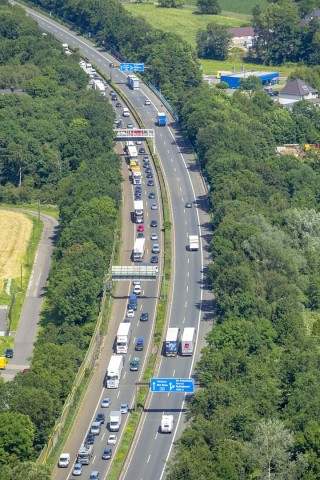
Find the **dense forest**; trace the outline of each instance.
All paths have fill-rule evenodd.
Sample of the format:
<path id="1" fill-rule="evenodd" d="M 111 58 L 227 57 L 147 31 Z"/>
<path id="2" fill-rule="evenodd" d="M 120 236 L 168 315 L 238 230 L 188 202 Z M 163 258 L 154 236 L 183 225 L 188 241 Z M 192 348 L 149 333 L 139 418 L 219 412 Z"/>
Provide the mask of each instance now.
<path id="1" fill-rule="evenodd" d="M 208 279 L 216 297 L 215 324 L 196 370 L 202 387 L 189 402 L 189 425 L 179 441 L 167 475 L 170 480 L 218 479 L 222 480 L 268 478 L 315 480 L 320 477 L 320 404 L 319 400 L 320 272 L 319 155 L 313 150 L 299 157 L 275 155 L 275 146 L 287 143 L 320 142 L 320 111 L 305 101 L 296 104 L 291 112 L 276 104 L 262 90 L 250 95 L 239 91 L 232 97 L 203 85 L 194 52 L 177 37 L 155 30 L 143 20 L 132 18 L 116 0 L 60 1 L 42 0 L 35 2 L 75 24 L 81 32 L 92 32 L 98 43 L 132 61 L 144 61 L 153 67 L 144 75 L 161 89 L 178 110 L 183 131 L 196 150 L 202 168 L 209 179 L 213 235 L 211 246 L 212 258 Z M 111 118 L 108 108 L 88 92 L 83 92 L 78 84 L 67 89 L 56 71 L 52 78 L 58 85 L 55 97 L 37 98 L 35 88 L 29 88 L 29 101 L 56 101 L 59 96 L 78 99 L 75 118 L 67 117 L 75 129 L 89 129 L 95 140 L 78 150 L 77 141 L 65 150 L 60 142 L 57 151 L 66 171 L 64 178 L 57 180 L 56 162 L 42 178 L 35 177 L 31 164 L 24 178 L 36 179 L 31 187 L 60 200 L 62 229 L 48 292 L 49 303 L 53 306 L 64 296 L 64 302 L 51 311 L 51 318 L 39 339 L 30 375 L 17 378 L 9 392 L 6 386 L 2 398 L 11 398 L 11 389 L 35 388 L 44 391 L 54 418 L 70 385 L 70 376 L 47 384 L 54 368 L 42 369 L 43 356 L 68 348 L 69 373 L 74 370 L 88 341 L 97 302 L 98 281 L 89 296 L 92 302 L 86 304 L 86 298 L 78 299 L 86 309 L 70 310 L 71 287 L 70 274 L 79 283 L 77 266 L 86 259 L 86 275 L 91 275 L 97 258 L 92 252 L 101 252 L 99 240 L 93 245 L 86 234 L 86 224 L 80 221 L 101 202 L 107 201 L 119 206 L 117 161 L 111 152 L 111 134 L 102 139 L 94 124 L 97 119 L 88 106 L 88 97 L 101 116 Z M 21 405 L 13 411 L 31 418 L 30 431 L 35 423 L 34 415 L 38 412 L 40 429 L 17 455 L 22 460 L 29 460 L 44 441 L 52 423 L 44 421 L 42 408 L 29 410 Z M 96 165 L 97 171 L 107 167 L 101 160 L 107 154 L 116 185 L 105 185 L 99 174 L 96 179 L 97 189 L 88 189 L 90 165 Z M 313 86 L 320 86 L 319 67 L 306 67 L 301 64 L 293 76 L 306 79 Z M 299 15 L 318 5 L 316 1 L 296 2 L 301 9 Z M 12 171 L 12 185 L 17 185 L 16 166 Z M 9 416 L 6 399 L 2 406 L 3 414 Z M 288 0 L 269 3 L 281 8 Z M 41 77 L 49 75 L 40 62 Z M 57 395 L 58 401 L 49 403 L 50 395 Z M 80 233 L 80 247 L 73 245 Z M 10 452 L 10 458 L 13 463 L 16 453 Z M 19 52 L 16 63 L 22 67 Z M 63 106 L 57 111 L 63 117 Z M 108 143 L 102 152 L 102 142 Z"/>
<path id="2" fill-rule="evenodd" d="M 2 5 L 0 7 L 0 88 L 10 88 L 13 92 L 0 95 L 0 200 L 14 204 L 38 200 L 59 205 L 60 233 L 54 255 L 46 297 L 46 309 L 43 316 L 30 371 L 18 374 L 12 382 L 0 383 L 0 480 L 22 479 L 27 480 L 48 479 L 52 476 L 47 466 L 36 466 L 33 462 L 45 444 L 59 415 L 90 341 L 98 315 L 104 274 L 110 260 L 121 197 L 120 188 L 120 161 L 113 151 L 113 111 L 97 92 L 87 90 L 88 78 L 80 68 L 78 54 L 67 56 L 58 42 L 40 32 L 35 22 L 27 17 L 23 10 Z"/>

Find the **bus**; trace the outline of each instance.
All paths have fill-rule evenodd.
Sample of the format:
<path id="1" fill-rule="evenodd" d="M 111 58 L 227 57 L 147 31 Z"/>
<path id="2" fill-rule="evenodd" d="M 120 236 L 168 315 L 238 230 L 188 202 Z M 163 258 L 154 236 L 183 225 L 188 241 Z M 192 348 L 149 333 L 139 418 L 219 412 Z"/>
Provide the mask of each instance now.
<path id="1" fill-rule="evenodd" d="M 122 356 L 112 355 L 110 360 L 105 378 L 104 382 L 104 386 L 107 388 L 118 388 L 124 364 L 124 357 Z"/>
<path id="2" fill-rule="evenodd" d="M 165 356 L 176 356 L 178 352 L 179 343 L 180 339 L 180 331 L 179 327 L 169 327 L 167 331 L 167 333 L 165 343 Z"/>

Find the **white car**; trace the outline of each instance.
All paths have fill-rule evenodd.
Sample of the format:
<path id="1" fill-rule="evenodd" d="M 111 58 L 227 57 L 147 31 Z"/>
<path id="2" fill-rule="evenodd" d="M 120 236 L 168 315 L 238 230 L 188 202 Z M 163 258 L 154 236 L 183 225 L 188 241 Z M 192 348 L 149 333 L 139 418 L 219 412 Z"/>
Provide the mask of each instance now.
<path id="1" fill-rule="evenodd" d="M 110 406 L 110 399 L 108 398 L 104 398 L 101 403 L 101 407 L 104 408 L 109 408 Z"/>
<path id="2" fill-rule="evenodd" d="M 134 286 L 139 285 L 140 287 L 141 283 L 139 280 L 134 280 L 133 283 Z"/>
<path id="3" fill-rule="evenodd" d="M 137 140 L 136 143 L 138 145 L 142 145 L 142 140 Z"/>
<path id="4" fill-rule="evenodd" d="M 74 466 L 72 473 L 73 476 L 81 476 L 82 474 L 82 464 L 80 463 L 76 463 Z"/>
<path id="5" fill-rule="evenodd" d="M 158 236 L 157 233 L 152 233 L 151 238 L 151 240 L 158 240 Z"/>
<path id="6" fill-rule="evenodd" d="M 120 410 L 121 414 L 127 414 L 129 410 L 129 408 L 128 404 L 124 404 L 124 403 L 120 405 Z"/>
<path id="7" fill-rule="evenodd" d="M 115 445 L 117 441 L 117 435 L 113 434 L 109 435 L 107 443 L 109 445 Z"/>
<path id="8" fill-rule="evenodd" d="M 128 309 L 127 312 L 127 317 L 129 318 L 133 318 L 134 316 L 134 310 L 132 309 Z"/>
<path id="9" fill-rule="evenodd" d="M 139 295 L 140 295 L 142 291 L 141 286 L 142 285 L 135 285 L 133 291 L 134 294 Z"/>
<path id="10" fill-rule="evenodd" d="M 160 252 L 160 247 L 159 243 L 154 243 L 152 247 L 152 253 L 155 254 L 159 254 Z"/>
<path id="11" fill-rule="evenodd" d="M 145 100 L 145 105 L 150 105 L 151 103 L 152 102 L 148 99 Z"/>
<path id="12" fill-rule="evenodd" d="M 70 460 L 70 454 L 68 453 L 62 453 L 60 456 L 58 463 L 58 467 L 63 468 L 67 468 L 69 466 Z"/>
<path id="13" fill-rule="evenodd" d="M 153 203 L 151 206 L 151 210 L 157 210 L 157 208 L 158 208 L 156 203 Z"/>

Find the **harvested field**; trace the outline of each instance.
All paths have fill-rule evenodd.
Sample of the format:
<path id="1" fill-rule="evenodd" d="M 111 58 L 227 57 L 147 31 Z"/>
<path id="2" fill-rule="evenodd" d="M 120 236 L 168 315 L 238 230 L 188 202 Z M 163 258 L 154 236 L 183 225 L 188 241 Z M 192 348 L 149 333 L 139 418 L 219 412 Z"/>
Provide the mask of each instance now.
<path id="1" fill-rule="evenodd" d="M 0 289 L 2 290 L 5 277 L 6 278 L 17 278 L 20 276 L 21 268 L 32 232 L 33 224 L 31 220 L 24 214 L 10 211 L 0 210 Z"/>

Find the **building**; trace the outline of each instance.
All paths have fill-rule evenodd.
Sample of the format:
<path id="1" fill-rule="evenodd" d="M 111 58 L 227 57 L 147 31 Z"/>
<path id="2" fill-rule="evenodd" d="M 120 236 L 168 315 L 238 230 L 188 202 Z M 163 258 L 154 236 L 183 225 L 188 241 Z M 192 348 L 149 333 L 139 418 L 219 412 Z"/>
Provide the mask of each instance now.
<path id="1" fill-rule="evenodd" d="M 307 25 L 314 19 L 318 19 L 320 22 L 320 9 L 314 9 L 309 13 L 311 14 L 307 14 L 301 21 L 300 24 L 301 26 L 306 25 Z"/>
<path id="2" fill-rule="evenodd" d="M 229 28 L 228 31 L 232 36 L 232 46 L 236 46 L 247 47 L 252 46 L 254 35 L 254 29 L 251 27 L 240 27 L 238 28 Z"/>
<path id="3" fill-rule="evenodd" d="M 244 78 L 248 78 L 250 76 L 257 76 L 261 81 L 261 85 L 268 86 L 276 84 L 279 82 L 279 72 L 275 72 L 253 71 L 243 71 L 238 73 L 233 73 L 229 75 L 221 75 L 220 80 L 227 83 L 230 88 L 239 88 L 240 80 Z"/>
<path id="4" fill-rule="evenodd" d="M 318 91 L 305 83 L 306 82 L 300 79 L 296 79 L 288 82 L 280 93 L 278 99 L 279 103 L 286 107 L 291 108 L 293 104 L 301 100 L 307 100 L 314 104 L 318 103 L 316 99 L 318 98 Z"/>

